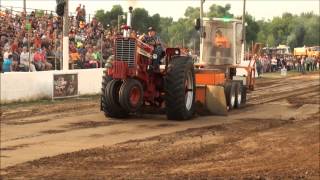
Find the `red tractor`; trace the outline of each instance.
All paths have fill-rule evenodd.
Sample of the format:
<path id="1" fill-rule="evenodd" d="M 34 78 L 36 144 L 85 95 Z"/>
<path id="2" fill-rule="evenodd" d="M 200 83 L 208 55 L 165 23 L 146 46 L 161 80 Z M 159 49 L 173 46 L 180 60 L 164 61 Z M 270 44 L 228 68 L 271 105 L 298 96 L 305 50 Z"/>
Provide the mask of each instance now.
<path id="1" fill-rule="evenodd" d="M 196 87 L 195 80 L 194 65 L 191 57 L 182 53 L 179 48 L 166 48 L 162 54 L 159 67 L 153 68 L 153 61 L 159 57 L 154 51 L 155 47 L 145 43 L 138 39 L 130 36 L 131 16 L 132 8 L 129 8 L 127 20 L 127 25 L 123 30 L 123 35 L 115 37 L 114 42 L 114 59 L 108 63 L 107 68 L 103 77 L 102 86 L 101 105 L 101 109 L 107 117 L 120 118 L 124 118 L 139 111 L 144 106 L 151 106 L 157 108 L 165 107 L 166 113 L 168 119 L 181 120 L 189 119 L 193 116 L 195 107 L 195 91 Z"/>

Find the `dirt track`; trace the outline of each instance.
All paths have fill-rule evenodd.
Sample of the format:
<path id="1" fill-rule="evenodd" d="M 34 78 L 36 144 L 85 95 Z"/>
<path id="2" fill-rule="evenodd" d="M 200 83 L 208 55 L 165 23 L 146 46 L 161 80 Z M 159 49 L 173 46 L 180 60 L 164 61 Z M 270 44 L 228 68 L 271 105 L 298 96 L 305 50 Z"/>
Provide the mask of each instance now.
<path id="1" fill-rule="evenodd" d="M 21 178 L 26 179 L 125 179 L 169 179 L 173 178 L 182 179 L 223 179 L 230 178 L 237 179 L 241 178 L 264 179 L 319 179 L 319 104 L 319 73 L 310 75 L 273 79 L 257 79 L 257 89 L 249 95 L 248 106 L 241 110 L 235 110 L 227 116 L 215 116 L 197 117 L 193 120 L 185 122 L 168 121 L 163 115 L 145 115 L 125 120 L 106 119 L 99 111 L 98 98 L 89 98 L 44 104 L 33 104 L 26 106 L 19 105 L 3 107 L 3 112 L 1 120 L 1 164 L 3 179 Z"/>

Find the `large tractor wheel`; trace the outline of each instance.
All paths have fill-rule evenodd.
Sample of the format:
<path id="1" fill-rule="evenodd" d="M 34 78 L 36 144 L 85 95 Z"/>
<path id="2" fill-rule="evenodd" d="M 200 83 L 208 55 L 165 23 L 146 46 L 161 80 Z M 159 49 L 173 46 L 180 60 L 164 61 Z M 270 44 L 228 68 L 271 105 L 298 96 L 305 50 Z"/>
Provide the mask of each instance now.
<path id="1" fill-rule="evenodd" d="M 112 80 L 113 79 L 109 76 L 103 76 L 102 79 L 102 86 L 101 90 L 100 105 L 100 110 L 103 111 L 104 111 L 106 104 L 106 98 L 105 93 L 106 87 L 108 82 Z"/>
<path id="2" fill-rule="evenodd" d="M 242 90 L 243 92 L 243 87 L 241 83 L 240 82 L 236 82 L 234 83 L 235 85 L 235 98 L 236 96 L 235 103 L 235 107 L 237 108 L 241 108 L 242 106 L 242 101 L 243 103 L 242 97 L 243 99 L 243 94 Z"/>
<path id="3" fill-rule="evenodd" d="M 241 103 L 243 107 L 246 103 L 247 97 L 247 87 L 246 86 L 242 86 L 242 102 Z"/>
<path id="4" fill-rule="evenodd" d="M 120 92 L 119 101 L 122 107 L 128 112 L 137 112 L 143 103 L 143 88 L 141 84 L 138 80 L 134 79 L 128 79 L 124 81 L 125 82 L 121 85 Z"/>
<path id="5" fill-rule="evenodd" d="M 128 116 L 128 112 L 123 108 L 120 106 L 119 99 L 119 91 L 122 84 L 122 81 L 116 80 L 112 80 L 107 83 L 104 93 L 104 101 L 103 110 L 105 114 L 106 117 L 119 118 L 123 118 Z"/>
<path id="6" fill-rule="evenodd" d="M 165 98 L 166 110 L 167 118 L 171 120 L 185 120 L 189 119 L 193 116 L 195 107 L 195 89 L 196 91 L 194 68 L 193 63 L 191 58 L 187 57 L 177 57 L 172 59 L 168 67 L 167 74 L 165 78 Z"/>
<path id="7" fill-rule="evenodd" d="M 236 100 L 236 84 L 233 82 L 226 82 L 225 87 L 225 91 L 226 101 L 228 108 L 228 110 L 232 110 L 235 106 Z"/>

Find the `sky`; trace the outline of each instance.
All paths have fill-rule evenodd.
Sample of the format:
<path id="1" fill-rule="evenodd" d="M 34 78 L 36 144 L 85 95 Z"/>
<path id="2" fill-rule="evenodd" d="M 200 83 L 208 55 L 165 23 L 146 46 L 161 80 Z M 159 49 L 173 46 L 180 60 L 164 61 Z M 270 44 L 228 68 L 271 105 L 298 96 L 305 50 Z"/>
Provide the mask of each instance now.
<path id="1" fill-rule="evenodd" d="M 87 13 L 94 14 L 98 9 L 109 10 L 115 5 L 120 4 L 123 8 L 126 12 L 130 4 L 135 8 L 139 7 L 147 9 L 151 15 L 157 13 L 164 17 L 172 17 L 176 20 L 184 16 L 185 9 L 189 6 L 196 7 L 200 7 L 200 0 L 69 0 L 70 12 L 75 12 L 76 7 L 80 4 L 85 4 Z M 257 20 L 264 19 L 266 20 L 271 19 L 275 16 L 281 16 L 285 12 L 289 12 L 293 14 L 299 14 L 303 12 L 312 12 L 319 15 L 319 0 L 247 0 L 246 9 L 248 13 L 254 16 Z M 242 14 L 243 0 L 206 0 L 204 7 L 207 11 L 212 4 L 222 5 L 223 6 L 228 3 L 231 4 L 231 12 L 237 16 Z M 29 8 L 51 10 L 55 11 L 56 0 L 26 0 L 28 9 Z M 1 6 L 23 7 L 23 0 L 0 0 Z M 14 10 L 21 10 L 21 8 L 14 8 Z"/>

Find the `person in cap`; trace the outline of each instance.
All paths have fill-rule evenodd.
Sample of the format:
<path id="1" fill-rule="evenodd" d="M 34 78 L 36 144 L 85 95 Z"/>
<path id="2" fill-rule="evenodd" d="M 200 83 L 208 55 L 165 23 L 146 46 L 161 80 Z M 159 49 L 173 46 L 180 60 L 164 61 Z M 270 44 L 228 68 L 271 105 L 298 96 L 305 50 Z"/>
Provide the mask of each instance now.
<path id="1" fill-rule="evenodd" d="M 156 54 L 157 55 L 155 59 L 153 59 L 153 64 L 154 69 L 159 69 L 160 61 L 162 57 L 161 58 L 163 50 L 163 49 L 160 38 L 161 37 L 157 36 L 156 29 L 152 27 L 149 27 L 148 30 L 148 35 L 142 35 L 139 39 L 146 43 L 154 46 L 154 54 Z"/>

